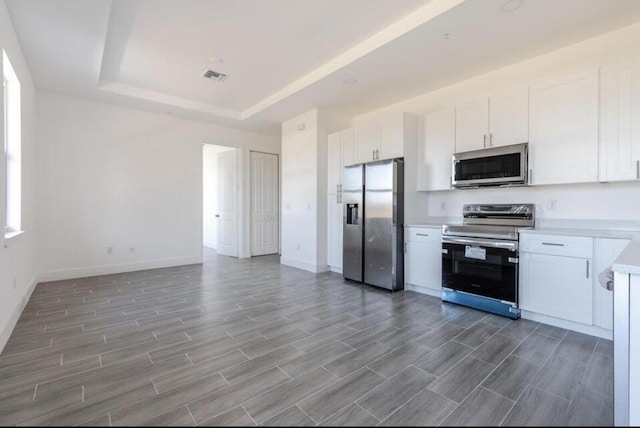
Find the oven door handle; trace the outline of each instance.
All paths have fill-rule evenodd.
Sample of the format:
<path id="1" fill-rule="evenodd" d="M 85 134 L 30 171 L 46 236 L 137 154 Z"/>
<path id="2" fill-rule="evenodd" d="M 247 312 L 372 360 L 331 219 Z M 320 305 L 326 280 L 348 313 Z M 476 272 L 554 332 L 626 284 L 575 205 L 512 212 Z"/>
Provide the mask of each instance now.
<path id="1" fill-rule="evenodd" d="M 493 248 L 508 249 L 506 250 L 517 251 L 518 249 L 518 241 L 498 241 L 482 239 L 472 238 L 453 237 L 447 236 L 443 236 L 442 241 L 444 243 L 458 244 L 465 245 L 481 246 Z"/>

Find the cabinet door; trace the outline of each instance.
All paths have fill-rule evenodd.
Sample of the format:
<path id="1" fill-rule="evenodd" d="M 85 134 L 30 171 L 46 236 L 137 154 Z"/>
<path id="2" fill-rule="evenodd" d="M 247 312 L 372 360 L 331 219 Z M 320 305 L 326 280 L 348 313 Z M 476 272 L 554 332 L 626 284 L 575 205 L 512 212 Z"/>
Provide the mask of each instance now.
<path id="1" fill-rule="evenodd" d="M 590 325 L 593 319 L 593 291 L 592 264 L 590 259 L 520 252 L 520 307 L 524 310 Z"/>
<path id="2" fill-rule="evenodd" d="M 599 274 L 612 265 L 615 260 L 630 241 L 626 239 L 611 239 L 595 238 L 594 257 L 594 271 L 593 306 L 593 324 L 606 329 L 613 330 L 613 291 L 608 290 L 600 285 L 599 278 Z"/>
<path id="3" fill-rule="evenodd" d="M 340 136 L 341 136 L 342 152 L 342 165 L 347 166 L 355 164 L 355 149 L 354 130 L 351 128 L 341 131 Z"/>
<path id="4" fill-rule="evenodd" d="M 328 194 L 334 194 L 339 193 L 340 189 L 342 169 L 342 148 L 340 131 L 328 136 L 328 151 L 327 149 L 328 157 L 328 185 L 327 190 Z"/>
<path id="5" fill-rule="evenodd" d="M 531 120 L 529 156 L 533 176 L 532 180 L 533 184 L 551 184 L 589 182 L 597 182 L 598 164 L 598 71 L 594 70 L 550 83 L 531 87 Z"/>
<path id="6" fill-rule="evenodd" d="M 424 115 L 423 137 L 418 147 L 417 166 L 417 191 L 425 191 L 446 190 L 451 189 L 452 158 L 455 148 L 455 109 L 451 108 L 438 111 Z"/>
<path id="7" fill-rule="evenodd" d="M 461 152 L 480 149 L 488 146 L 489 102 L 487 97 L 482 99 L 473 101 L 458 105 L 456 108 L 456 125 L 455 148 L 456 152 Z"/>
<path id="8" fill-rule="evenodd" d="M 600 75 L 600 117 L 599 126 L 600 140 L 599 144 L 600 152 L 600 158 L 599 181 L 636 180 L 640 179 L 640 60 L 637 59 L 627 64 L 602 68 Z"/>
<path id="9" fill-rule="evenodd" d="M 341 270 L 342 266 L 343 238 L 343 222 L 341 197 L 338 195 L 329 195 L 328 200 L 328 266 Z"/>
<path id="10" fill-rule="evenodd" d="M 384 118 L 379 121 L 379 133 L 380 131 L 378 154 L 377 152 L 376 160 L 390 159 L 403 157 L 404 153 L 405 113 L 396 113 Z"/>
<path id="11" fill-rule="evenodd" d="M 495 95 L 490 98 L 489 105 L 490 116 L 489 119 L 489 134 L 488 145 L 493 147 L 529 142 L 529 103 L 528 88 L 525 87 Z"/>
<path id="12" fill-rule="evenodd" d="M 379 149 L 380 134 L 378 123 L 370 123 L 361 126 L 355 127 L 355 163 L 365 163 L 375 160 L 375 150 Z"/>
<path id="13" fill-rule="evenodd" d="M 433 239 L 427 239 L 420 241 L 406 240 L 405 269 L 405 282 L 412 285 L 428 288 L 437 292 L 441 292 L 442 278 L 442 251 L 441 236 L 439 231 L 435 231 Z M 408 232 L 404 237 L 408 237 Z"/>

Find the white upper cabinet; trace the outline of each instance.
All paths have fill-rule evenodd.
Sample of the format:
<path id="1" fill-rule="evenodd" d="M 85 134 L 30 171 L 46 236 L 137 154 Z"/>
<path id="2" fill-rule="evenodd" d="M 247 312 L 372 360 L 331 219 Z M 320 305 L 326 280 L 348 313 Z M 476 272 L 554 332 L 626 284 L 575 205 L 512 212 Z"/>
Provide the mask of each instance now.
<path id="1" fill-rule="evenodd" d="M 598 70 L 593 70 L 548 83 L 531 86 L 530 113 L 530 127 L 529 164 L 532 171 L 531 184 L 552 184 L 590 182 L 596 182 L 598 178 Z"/>
<path id="2" fill-rule="evenodd" d="M 395 112 L 375 121 L 360 125 L 355 127 L 355 163 L 365 163 L 380 160 L 399 158 L 404 157 L 404 148 L 406 143 L 415 141 L 417 134 L 417 120 L 416 116 L 401 112 Z"/>
<path id="3" fill-rule="evenodd" d="M 529 96 L 528 87 L 524 87 L 494 95 L 490 99 L 489 137 L 488 142 L 488 146 L 501 146 L 515 144 L 524 143 L 529 141 Z"/>
<path id="4" fill-rule="evenodd" d="M 461 152 L 475 150 L 484 148 L 487 144 L 487 136 L 489 132 L 489 98 L 482 99 L 473 101 L 458 105 L 456 108 L 456 125 L 455 148 L 456 152 Z"/>
<path id="5" fill-rule="evenodd" d="M 355 145 L 354 132 L 353 128 L 349 128 L 342 131 L 340 133 L 342 148 L 342 166 L 347 166 L 355 164 Z"/>
<path id="6" fill-rule="evenodd" d="M 603 67 L 600 72 L 600 158 L 599 181 L 640 180 L 640 59 L 636 59 L 625 64 Z"/>
<path id="7" fill-rule="evenodd" d="M 376 160 L 376 150 L 379 150 L 380 134 L 379 124 L 376 122 L 373 122 L 355 127 L 355 163 L 367 163 Z"/>
<path id="8" fill-rule="evenodd" d="M 529 99 L 527 86 L 503 92 L 491 96 L 461 104 L 456 107 L 456 125 L 455 152 L 461 152 L 479 149 L 527 142 L 529 134 Z"/>
<path id="9" fill-rule="evenodd" d="M 343 149 L 342 151 L 341 133 L 339 132 L 329 134 L 328 139 L 328 185 L 327 190 L 328 194 L 336 194 L 340 192 L 341 179 L 342 173 L 342 157 Z"/>
<path id="10" fill-rule="evenodd" d="M 455 109 L 449 108 L 429 113 L 424 116 L 423 137 L 418 145 L 417 154 L 417 191 L 424 191 L 447 190 L 451 188 L 451 168 L 452 158 L 455 148 Z"/>
<path id="11" fill-rule="evenodd" d="M 379 121 L 379 130 L 380 134 L 378 151 L 378 159 L 390 159 L 404 157 L 405 117 L 405 113 L 397 113 L 387 116 Z"/>

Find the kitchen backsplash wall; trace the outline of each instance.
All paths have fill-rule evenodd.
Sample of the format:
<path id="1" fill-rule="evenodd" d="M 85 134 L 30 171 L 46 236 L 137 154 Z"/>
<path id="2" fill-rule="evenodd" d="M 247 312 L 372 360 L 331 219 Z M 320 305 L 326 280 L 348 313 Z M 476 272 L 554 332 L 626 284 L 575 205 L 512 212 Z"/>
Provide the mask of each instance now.
<path id="1" fill-rule="evenodd" d="M 640 221 L 640 182 L 623 182 L 621 183 L 597 183 L 564 185 L 476 189 L 462 190 L 454 190 L 428 193 L 428 207 L 423 216 L 419 212 L 413 222 L 425 221 L 428 216 L 461 216 L 463 203 L 534 203 L 536 207 L 536 217 L 540 219 L 578 219 Z"/>

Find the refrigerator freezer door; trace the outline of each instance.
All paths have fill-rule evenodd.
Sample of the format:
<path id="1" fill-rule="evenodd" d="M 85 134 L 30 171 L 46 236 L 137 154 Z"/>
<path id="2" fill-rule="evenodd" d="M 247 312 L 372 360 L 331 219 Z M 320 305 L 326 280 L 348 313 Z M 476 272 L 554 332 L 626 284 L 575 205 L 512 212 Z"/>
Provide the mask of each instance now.
<path id="1" fill-rule="evenodd" d="M 363 282 L 363 254 L 364 208 L 363 191 L 364 169 L 363 165 L 354 165 L 343 168 L 343 187 L 342 191 L 343 209 L 343 277 L 346 279 Z"/>
<path id="2" fill-rule="evenodd" d="M 365 170 L 365 202 L 364 237 L 364 282 L 373 285 L 393 290 L 403 289 L 403 235 L 402 231 L 403 181 L 403 162 L 395 160 L 367 163 Z"/>

